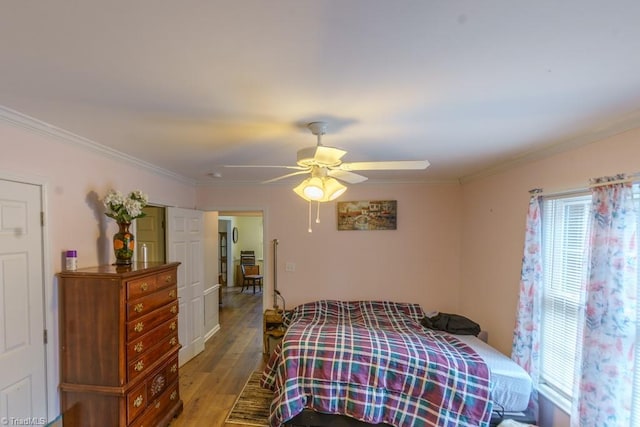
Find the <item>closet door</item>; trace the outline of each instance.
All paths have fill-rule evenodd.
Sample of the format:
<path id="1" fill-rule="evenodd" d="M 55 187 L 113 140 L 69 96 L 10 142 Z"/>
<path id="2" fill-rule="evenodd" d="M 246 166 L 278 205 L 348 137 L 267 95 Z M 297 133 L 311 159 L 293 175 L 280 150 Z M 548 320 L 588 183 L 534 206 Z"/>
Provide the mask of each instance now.
<path id="1" fill-rule="evenodd" d="M 167 244 L 167 263 L 176 261 L 181 263 L 178 269 L 178 282 L 179 314 L 178 326 L 180 343 L 182 347 L 179 354 L 179 364 L 182 365 L 204 350 L 204 267 L 204 213 L 200 211 L 178 208 L 167 208 Z"/>
<path id="2" fill-rule="evenodd" d="M 46 397 L 43 291 L 43 272 L 42 242 L 43 234 L 41 222 L 41 190 L 40 186 L 4 180 L 0 180 L 0 317 L 3 325 L 0 329 L 0 420 L 40 419 L 45 420 L 47 415 Z"/>

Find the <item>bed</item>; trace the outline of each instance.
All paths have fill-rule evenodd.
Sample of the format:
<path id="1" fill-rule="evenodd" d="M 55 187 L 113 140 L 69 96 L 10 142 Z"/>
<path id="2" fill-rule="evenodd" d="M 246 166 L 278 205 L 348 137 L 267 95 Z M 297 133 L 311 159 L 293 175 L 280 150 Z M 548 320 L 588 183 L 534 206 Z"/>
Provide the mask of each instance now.
<path id="1" fill-rule="evenodd" d="M 491 384 L 491 397 L 496 413 L 505 413 L 509 417 L 515 419 L 519 417 L 527 418 L 526 422 L 531 422 L 528 412 L 533 385 L 531 377 L 522 367 L 500 352 L 475 336 L 467 335 L 453 335 L 458 339 L 465 343 L 481 356 L 489 368 Z"/>
<path id="2" fill-rule="evenodd" d="M 525 424 L 535 424 L 536 420 L 534 410 L 531 406 L 531 393 L 533 389 L 531 377 L 515 362 L 486 343 L 486 334 L 484 330 L 478 337 L 467 335 L 452 335 L 464 342 L 480 355 L 487 365 L 490 373 L 490 391 L 493 408 L 489 425 L 494 427 L 500 425 L 503 420 L 513 420 Z M 306 408 L 293 418 L 285 423 L 285 427 L 317 427 L 321 426 L 334 427 L 370 427 L 370 425 L 343 415 L 332 415 L 320 413 L 310 409 Z M 386 424 L 378 424 L 378 426 L 389 426 Z"/>
<path id="3" fill-rule="evenodd" d="M 281 342 L 275 349 L 263 371 L 262 386 L 274 390 L 274 399 L 271 406 L 270 426 L 282 426 L 308 412 L 325 420 L 315 425 L 339 425 L 337 416 L 359 423 L 399 426 L 489 426 L 494 404 L 490 368 L 478 352 L 472 348 L 478 342 L 423 328 L 419 321 L 426 315 L 418 304 L 384 301 L 344 301 L 324 300 L 300 305 L 287 314 L 288 329 Z"/>

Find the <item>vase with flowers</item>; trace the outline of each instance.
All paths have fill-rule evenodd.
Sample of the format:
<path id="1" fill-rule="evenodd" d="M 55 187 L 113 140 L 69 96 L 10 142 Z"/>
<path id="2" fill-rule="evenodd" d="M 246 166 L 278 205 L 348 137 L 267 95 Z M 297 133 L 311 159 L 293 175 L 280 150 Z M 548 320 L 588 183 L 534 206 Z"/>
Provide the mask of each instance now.
<path id="1" fill-rule="evenodd" d="M 135 246 L 135 241 L 134 236 L 129 229 L 133 220 L 144 217 L 145 213 L 141 210 L 148 204 L 148 197 L 139 190 L 131 191 L 126 197 L 120 191 L 111 190 L 105 197 L 103 202 L 106 209 L 105 215 L 116 220 L 119 230 L 113 237 L 113 246 L 116 259 L 116 265 L 129 265 L 131 264 Z"/>

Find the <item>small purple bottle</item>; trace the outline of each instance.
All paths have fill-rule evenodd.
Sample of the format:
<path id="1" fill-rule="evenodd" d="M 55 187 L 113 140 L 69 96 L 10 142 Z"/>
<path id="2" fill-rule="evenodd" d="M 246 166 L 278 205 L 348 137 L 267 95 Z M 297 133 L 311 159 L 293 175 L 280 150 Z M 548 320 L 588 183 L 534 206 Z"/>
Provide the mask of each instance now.
<path id="1" fill-rule="evenodd" d="M 75 271 L 77 268 L 77 251 L 75 250 L 70 250 L 66 251 L 66 270 L 71 271 Z"/>

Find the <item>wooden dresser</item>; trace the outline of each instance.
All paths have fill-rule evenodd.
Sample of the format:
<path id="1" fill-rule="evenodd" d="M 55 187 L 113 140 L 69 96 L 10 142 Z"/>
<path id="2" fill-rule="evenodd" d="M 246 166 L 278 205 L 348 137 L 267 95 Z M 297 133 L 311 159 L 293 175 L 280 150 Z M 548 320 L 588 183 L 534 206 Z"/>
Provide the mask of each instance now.
<path id="1" fill-rule="evenodd" d="M 172 418 L 182 411 L 183 405 L 179 392 L 178 352 L 180 348 L 178 337 L 177 263 L 138 263 L 128 267 L 108 265 L 58 273 L 59 300 L 61 407 L 65 427 L 76 426 L 109 427 L 114 426 L 151 427 L 168 425 Z"/>

